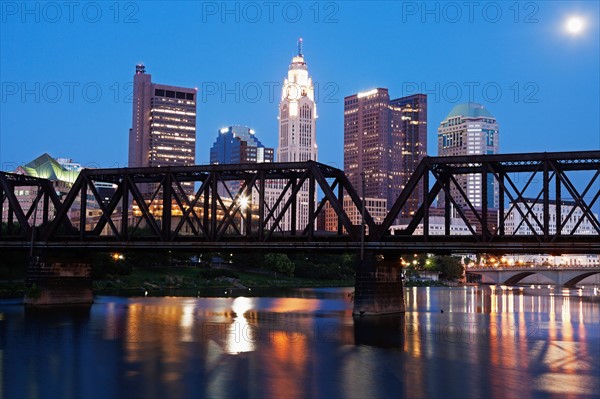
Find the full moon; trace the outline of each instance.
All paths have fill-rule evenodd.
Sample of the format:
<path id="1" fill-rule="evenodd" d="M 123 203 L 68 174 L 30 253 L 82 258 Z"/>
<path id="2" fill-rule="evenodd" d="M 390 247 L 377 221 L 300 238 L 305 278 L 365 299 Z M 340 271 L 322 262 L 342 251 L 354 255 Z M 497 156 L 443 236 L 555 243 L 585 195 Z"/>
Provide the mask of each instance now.
<path id="1" fill-rule="evenodd" d="M 581 33 L 584 27 L 584 22 L 582 18 L 573 16 L 575 17 L 571 17 L 567 20 L 566 27 L 568 33 L 575 35 Z"/>

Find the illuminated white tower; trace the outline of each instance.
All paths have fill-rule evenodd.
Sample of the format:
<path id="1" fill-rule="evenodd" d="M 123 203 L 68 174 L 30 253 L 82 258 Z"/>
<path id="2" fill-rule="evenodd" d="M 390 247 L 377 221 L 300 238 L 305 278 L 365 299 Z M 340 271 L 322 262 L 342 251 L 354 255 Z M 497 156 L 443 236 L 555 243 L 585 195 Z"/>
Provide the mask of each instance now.
<path id="1" fill-rule="evenodd" d="M 301 162 L 309 160 L 317 160 L 316 127 L 317 112 L 314 97 L 314 87 L 311 79 L 308 74 L 307 66 L 302 53 L 302 38 L 298 42 L 298 54 L 292 58 L 287 77 L 284 81 L 281 100 L 279 107 L 279 140 L 277 154 L 277 162 Z"/>
<path id="2" fill-rule="evenodd" d="M 312 80 L 309 76 L 307 66 L 302 51 L 302 38 L 298 42 L 298 53 L 292 58 L 287 77 L 284 81 L 279 109 L 279 138 L 276 162 L 302 162 L 310 160 L 317 160 L 316 126 L 317 112 L 314 97 L 314 88 Z M 308 225 L 308 212 L 309 186 L 306 182 L 298 192 L 296 210 L 296 229 L 300 232 Z M 269 192 L 266 199 L 271 207 L 282 188 L 275 185 L 269 187 Z M 291 215 L 289 209 L 281 223 L 282 230 L 287 231 L 292 230 Z"/>

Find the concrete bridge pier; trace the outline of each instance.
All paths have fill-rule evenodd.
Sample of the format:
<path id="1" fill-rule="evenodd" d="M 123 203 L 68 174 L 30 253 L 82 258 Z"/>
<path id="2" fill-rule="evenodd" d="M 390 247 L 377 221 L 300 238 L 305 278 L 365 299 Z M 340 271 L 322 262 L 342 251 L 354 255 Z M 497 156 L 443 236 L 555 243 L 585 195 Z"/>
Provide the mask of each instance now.
<path id="1" fill-rule="evenodd" d="M 400 256 L 390 255 L 383 256 L 371 251 L 364 252 L 364 260 L 359 264 L 356 277 L 353 314 L 358 316 L 392 314 L 405 312 L 405 305 L 403 292 L 402 271 Z"/>
<path id="2" fill-rule="evenodd" d="M 67 256 L 58 254 L 38 253 L 30 257 L 25 284 L 26 287 L 24 301 L 25 306 L 32 307 L 55 305 L 88 305 L 93 303 L 92 275 L 91 261 L 88 256 L 83 255 Z"/>

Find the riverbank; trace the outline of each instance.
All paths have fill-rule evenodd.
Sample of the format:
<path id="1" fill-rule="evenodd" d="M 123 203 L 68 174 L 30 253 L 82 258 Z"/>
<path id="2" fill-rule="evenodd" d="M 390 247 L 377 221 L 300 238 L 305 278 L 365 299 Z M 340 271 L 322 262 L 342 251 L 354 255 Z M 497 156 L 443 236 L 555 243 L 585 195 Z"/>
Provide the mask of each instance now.
<path id="1" fill-rule="evenodd" d="M 144 292 L 153 295 L 169 294 L 177 290 L 182 292 L 214 288 L 221 288 L 227 290 L 232 290 L 264 288 L 298 288 L 353 287 L 355 283 L 354 277 L 349 277 L 345 279 L 315 279 L 291 276 L 265 272 L 247 271 L 235 271 L 223 269 L 205 269 L 193 267 L 157 267 L 153 268 L 134 268 L 130 274 L 124 275 L 108 275 L 103 279 L 93 280 L 93 287 L 94 293 L 99 295 L 108 294 L 114 295 Z M 23 280 L 13 280 L 11 281 L 0 281 L 0 298 L 16 298 L 23 297 L 25 291 Z M 426 280 L 407 280 L 403 283 L 405 287 L 447 286 L 445 282 Z"/>
<path id="2" fill-rule="evenodd" d="M 136 269 L 130 275 L 118 276 L 111 276 L 110 279 L 94 281 L 94 292 L 99 293 L 123 289 L 140 289 L 156 291 L 179 289 L 223 288 L 227 289 L 275 287 L 288 288 L 313 287 L 339 287 L 354 286 L 354 278 L 335 280 L 320 280 L 282 275 L 248 272 L 213 269 L 179 268 L 154 268 L 152 269 Z"/>
<path id="3" fill-rule="evenodd" d="M 176 290 L 196 290 L 206 288 L 238 289 L 279 287 L 284 288 L 354 287 L 354 278 L 330 280 L 323 280 L 273 274 L 215 269 L 200 269 L 192 267 L 171 268 L 167 267 L 146 268 L 136 268 L 128 275 L 109 275 L 104 279 L 93 281 L 93 288 L 95 295 L 136 292 L 149 292 L 154 295 L 158 295 Z M 12 281 L 0 281 L 0 298 L 13 298 L 24 297 L 24 280 L 14 280 Z"/>

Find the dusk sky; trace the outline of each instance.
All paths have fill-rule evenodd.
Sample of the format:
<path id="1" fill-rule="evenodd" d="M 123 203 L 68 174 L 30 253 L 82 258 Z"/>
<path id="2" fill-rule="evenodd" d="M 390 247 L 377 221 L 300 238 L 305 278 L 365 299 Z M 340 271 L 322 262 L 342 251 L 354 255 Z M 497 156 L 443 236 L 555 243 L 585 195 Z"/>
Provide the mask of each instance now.
<path id="1" fill-rule="evenodd" d="M 91 167 L 126 166 L 132 114 L 131 96 L 135 65 L 143 62 L 154 83 L 198 88 L 197 125 L 197 163 L 208 163 L 210 148 L 221 127 L 236 124 L 251 126 L 265 146 L 277 147 L 277 116 L 282 84 L 299 37 L 303 37 L 305 58 L 317 90 L 319 161 L 343 168 L 343 97 L 376 87 L 389 88 L 391 99 L 419 92 L 428 93 L 428 155 L 437 155 L 437 126 L 454 105 L 471 100 L 484 104 L 497 119 L 500 127 L 500 153 L 600 149 L 600 9 L 598 1 L 480 2 L 284 2 L 96 2 L 1 2 L 0 63 L 0 169 L 10 171 L 46 152 L 55 157 L 66 157 Z"/>

